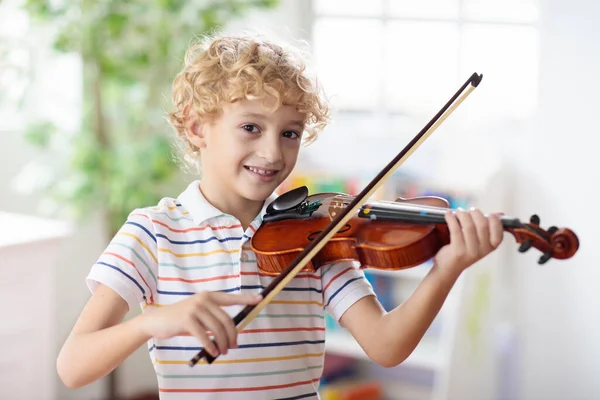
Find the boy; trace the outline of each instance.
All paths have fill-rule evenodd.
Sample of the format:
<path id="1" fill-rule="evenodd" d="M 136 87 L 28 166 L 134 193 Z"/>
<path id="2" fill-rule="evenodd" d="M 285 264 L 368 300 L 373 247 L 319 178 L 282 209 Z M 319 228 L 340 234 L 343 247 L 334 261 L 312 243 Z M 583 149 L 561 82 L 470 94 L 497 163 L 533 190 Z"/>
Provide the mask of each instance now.
<path id="1" fill-rule="evenodd" d="M 318 385 L 323 366 L 325 331 L 324 310 L 348 329 L 373 361 L 387 368 L 398 364 L 409 356 L 431 323 L 461 272 L 496 248 L 502 240 L 502 227 L 497 216 L 486 218 L 477 210 L 446 215 L 452 241 L 435 255 L 434 267 L 408 301 L 386 314 L 360 270 L 348 262 L 324 266 L 316 273 L 299 273 L 239 336 L 231 319 L 245 306 L 260 301 L 260 292 L 274 279 L 259 273 L 249 240 L 260 225 L 267 205 L 275 198 L 274 192 L 295 167 L 301 141 L 313 141 L 328 119 L 328 110 L 313 82 L 307 77 L 301 58 L 273 43 L 255 38 L 222 36 L 189 50 L 183 71 L 175 78 L 173 100 L 176 109 L 169 118 L 185 146 L 185 158 L 201 162 L 202 180 L 192 182 L 177 198 L 163 198 L 157 206 L 134 210 L 90 272 L 87 281 L 93 294 L 58 356 L 57 367 L 61 379 L 69 387 L 81 387 L 109 373 L 146 342 L 157 374 L 160 399 L 295 399 L 318 398 Z M 202 362 L 190 368 L 187 363 L 202 347 L 219 358 L 212 364 Z M 141 305 L 143 314 L 122 323 L 128 310 Z M 210 342 L 213 335 L 217 346 Z"/>

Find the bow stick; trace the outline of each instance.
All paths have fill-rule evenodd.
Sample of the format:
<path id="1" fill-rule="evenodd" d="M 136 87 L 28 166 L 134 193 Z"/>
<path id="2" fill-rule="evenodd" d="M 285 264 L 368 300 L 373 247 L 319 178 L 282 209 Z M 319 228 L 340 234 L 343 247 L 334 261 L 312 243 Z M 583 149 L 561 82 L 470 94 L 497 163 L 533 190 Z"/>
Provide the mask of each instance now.
<path id="1" fill-rule="evenodd" d="M 481 74 L 473 73 L 471 76 L 429 122 L 394 159 L 387 164 L 378 174 L 354 199 L 348 206 L 343 209 L 315 239 L 265 288 L 261 294 L 263 298 L 257 305 L 248 305 L 233 318 L 238 333 L 242 331 L 260 312 L 305 266 L 344 225 L 351 219 L 353 215 L 379 188 L 394 172 L 464 100 L 479 84 L 483 78 Z M 205 357 L 209 365 L 217 358 L 212 356 L 204 348 L 188 362 L 191 367 Z"/>

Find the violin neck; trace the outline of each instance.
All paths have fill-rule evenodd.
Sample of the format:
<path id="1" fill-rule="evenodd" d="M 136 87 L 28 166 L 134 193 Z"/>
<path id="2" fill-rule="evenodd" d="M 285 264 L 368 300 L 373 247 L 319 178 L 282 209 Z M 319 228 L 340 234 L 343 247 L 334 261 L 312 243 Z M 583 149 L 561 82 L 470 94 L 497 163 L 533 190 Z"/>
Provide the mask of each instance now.
<path id="1" fill-rule="evenodd" d="M 433 207 L 426 207 L 415 205 L 402 204 L 385 206 L 377 205 L 371 205 L 367 204 L 360 209 L 358 216 L 364 218 L 418 224 L 447 224 L 444 216 L 448 209 Z M 523 226 L 522 222 L 516 218 L 504 216 L 499 216 L 505 230 L 519 228 Z"/>

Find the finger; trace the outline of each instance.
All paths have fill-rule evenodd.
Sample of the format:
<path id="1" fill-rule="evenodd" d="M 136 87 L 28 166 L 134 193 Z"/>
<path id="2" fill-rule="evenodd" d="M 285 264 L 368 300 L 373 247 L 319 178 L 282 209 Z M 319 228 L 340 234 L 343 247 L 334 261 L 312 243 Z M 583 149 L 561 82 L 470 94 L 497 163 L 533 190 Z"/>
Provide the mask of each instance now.
<path id="1" fill-rule="evenodd" d="M 445 219 L 448 226 L 449 231 L 450 235 L 450 243 L 455 245 L 464 247 L 464 241 L 462 231 L 459 223 L 455 213 L 451 211 L 447 211 L 445 215 Z"/>
<path id="2" fill-rule="evenodd" d="M 216 346 L 210 339 L 206 332 L 206 328 L 202 325 L 200 321 L 192 317 L 186 328 L 189 333 L 194 336 L 197 337 L 204 349 L 214 357 L 218 357 L 219 352 Z"/>
<path id="3" fill-rule="evenodd" d="M 219 307 L 213 307 L 209 309 L 212 314 L 220 321 L 224 328 L 231 348 L 237 348 L 237 332 L 235 324 L 232 318 L 224 311 Z"/>
<path id="4" fill-rule="evenodd" d="M 501 220 L 499 214 L 494 214 L 489 217 L 490 240 L 491 244 L 495 250 L 499 246 L 503 239 L 504 232 L 504 228 Z"/>
<path id="5" fill-rule="evenodd" d="M 214 305 L 207 305 L 205 309 L 201 309 L 197 310 L 196 314 L 201 323 L 212 331 L 219 350 L 223 354 L 227 354 L 227 350 L 229 347 L 229 343 L 228 336 L 225 329 L 219 319 L 218 319 L 208 310 L 212 307 L 217 307 Z"/>
<path id="6" fill-rule="evenodd" d="M 466 250 L 469 255 L 474 256 L 479 253 L 479 241 L 474 223 L 470 214 L 463 210 L 458 210 L 457 217 L 461 227 L 465 244 Z"/>
<path id="7" fill-rule="evenodd" d="M 218 305 L 251 305 L 256 304 L 262 300 L 262 295 L 244 294 L 234 294 L 219 292 L 211 292 L 210 297 L 211 301 Z"/>
<path id="8" fill-rule="evenodd" d="M 471 214 L 477 233 L 481 252 L 485 254 L 491 252 L 492 248 L 490 237 L 489 221 L 488 220 L 479 209 L 473 208 L 471 210 Z"/>

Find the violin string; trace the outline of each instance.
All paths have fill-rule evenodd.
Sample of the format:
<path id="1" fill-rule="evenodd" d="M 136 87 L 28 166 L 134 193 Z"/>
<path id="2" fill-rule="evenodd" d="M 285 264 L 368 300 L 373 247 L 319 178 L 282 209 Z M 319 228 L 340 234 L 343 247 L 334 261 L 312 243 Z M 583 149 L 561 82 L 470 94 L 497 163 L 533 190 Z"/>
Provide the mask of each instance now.
<path id="1" fill-rule="evenodd" d="M 430 213 L 416 212 L 412 210 L 391 210 L 383 208 L 370 208 L 368 212 L 364 212 L 360 217 L 374 219 L 385 219 L 399 221 L 418 223 L 434 223 L 447 224 L 444 216 L 437 213 Z M 504 228 L 529 228 L 517 219 L 501 216 L 501 221 Z"/>
<path id="2" fill-rule="evenodd" d="M 437 215 L 444 215 L 449 210 L 453 212 L 457 212 L 457 209 L 442 207 L 409 203 L 400 203 L 392 201 L 379 200 L 372 202 L 365 203 L 365 207 L 369 207 L 372 209 L 396 211 L 411 211 L 420 214 L 425 213 Z M 500 216 L 500 220 L 515 220 L 515 218 L 504 216 Z M 339 196 L 342 198 L 352 198 L 348 196 Z M 344 205 L 349 205 L 345 200 Z"/>

